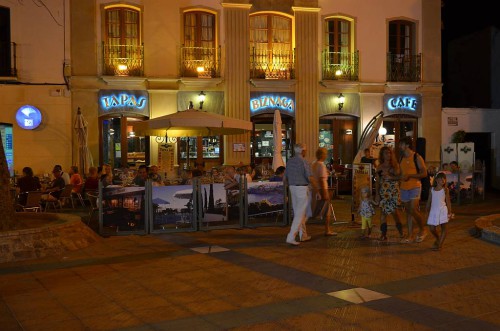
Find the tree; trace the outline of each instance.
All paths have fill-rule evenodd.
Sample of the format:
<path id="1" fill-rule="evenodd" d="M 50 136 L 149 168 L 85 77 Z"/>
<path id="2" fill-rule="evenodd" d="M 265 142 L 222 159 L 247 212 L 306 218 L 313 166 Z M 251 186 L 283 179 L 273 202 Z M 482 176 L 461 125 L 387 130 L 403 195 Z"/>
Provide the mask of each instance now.
<path id="1" fill-rule="evenodd" d="M 3 143 L 0 143 L 0 231 L 5 231 L 12 230 L 16 228 L 17 220 L 15 215 L 14 208 L 10 195 L 10 174 L 8 168 L 6 157 L 4 149 Z M 0 132 L 0 142 L 2 141 Z"/>

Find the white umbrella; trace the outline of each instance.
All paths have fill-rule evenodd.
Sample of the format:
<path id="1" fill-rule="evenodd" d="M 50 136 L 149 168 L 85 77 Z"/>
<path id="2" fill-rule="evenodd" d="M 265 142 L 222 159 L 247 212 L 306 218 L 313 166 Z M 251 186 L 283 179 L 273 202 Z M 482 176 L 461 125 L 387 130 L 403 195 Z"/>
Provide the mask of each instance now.
<path id="1" fill-rule="evenodd" d="M 273 141 L 274 147 L 272 167 L 275 172 L 278 167 L 284 166 L 282 155 L 282 124 L 280 112 L 276 109 L 274 113 L 273 128 Z"/>
<path id="2" fill-rule="evenodd" d="M 241 134 L 253 130 L 252 122 L 244 120 L 224 116 L 218 114 L 200 111 L 193 109 L 189 109 L 184 111 L 178 112 L 144 121 L 133 123 L 134 131 L 136 135 L 168 137 L 187 137 L 224 135 Z"/>
<path id="3" fill-rule="evenodd" d="M 375 141 L 376 138 L 378 134 L 378 131 L 383 121 L 383 116 L 379 113 L 378 117 L 371 128 L 371 131 L 368 131 L 368 132 L 361 144 L 355 157 L 353 163 L 358 163 L 360 162 L 363 155 L 365 149 L 370 147 Z"/>
<path id="4" fill-rule="evenodd" d="M 93 159 L 91 154 L 88 148 L 88 122 L 84 118 L 81 111 L 79 107 L 76 115 L 74 127 L 78 141 L 78 161 L 80 172 L 85 175 L 88 171 L 88 168 L 93 165 Z"/>

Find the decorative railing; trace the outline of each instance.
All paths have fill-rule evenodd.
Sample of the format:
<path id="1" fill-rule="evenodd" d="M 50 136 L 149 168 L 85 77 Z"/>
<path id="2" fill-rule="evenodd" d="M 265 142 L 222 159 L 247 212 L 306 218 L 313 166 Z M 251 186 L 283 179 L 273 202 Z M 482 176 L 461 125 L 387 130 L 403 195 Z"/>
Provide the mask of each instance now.
<path id="1" fill-rule="evenodd" d="M 355 51 L 354 53 L 342 52 L 332 52 L 324 50 L 322 54 L 322 80 L 342 80 L 357 81 L 359 78 L 359 52 Z"/>
<path id="2" fill-rule="evenodd" d="M 103 43 L 103 75 L 112 76 L 143 76 L 144 70 L 144 45 L 108 45 Z"/>
<path id="3" fill-rule="evenodd" d="M 250 55 L 250 78 L 271 79 L 295 79 L 295 67 L 294 50 L 261 50 L 253 48 Z"/>
<path id="4" fill-rule="evenodd" d="M 419 82 L 421 79 L 421 54 L 413 55 L 395 54 L 387 53 L 387 82 Z"/>
<path id="5" fill-rule="evenodd" d="M 215 78 L 220 77 L 220 66 L 221 50 L 220 46 L 216 48 L 196 47 L 191 47 L 181 46 L 181 58 L 180 69 L 181 77 Z"/>
<path id="6" fill-rule="evenodd" d="M 0 60 L 0 76 L 5 77 L 17 77 L 17 61 L 16 50 L 17 44 L 14 42 L 0 42 L 0 54 L 3 54 Z"/>

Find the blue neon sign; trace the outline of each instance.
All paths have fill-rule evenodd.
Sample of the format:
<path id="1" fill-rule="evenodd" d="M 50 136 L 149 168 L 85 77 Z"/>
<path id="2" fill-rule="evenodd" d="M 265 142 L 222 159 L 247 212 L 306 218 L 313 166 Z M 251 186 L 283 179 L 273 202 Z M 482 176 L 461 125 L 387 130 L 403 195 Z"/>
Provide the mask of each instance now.
<path id="1" fill-rule="evenodd" d="M 19 126 L 23 129 L 30 130 L 36 129 L 41 123 L 42 117 L 41 113 L 39 109 L 31 105 L 24 105 L 17 110 L 16 115 L 16 121 Z"/>
<path id="2" fill-rule="evenodd" d="M 134 91 L 114 90 L 100 90 L 98 95 L 99 105 L 99 115 L 120 114 L 136 114 L 145 116 L 149 116 L 149 99 L 147 91 L 139 90 Z"/>
<path id="3" fill-rule="evenodd" d="M 260 111 L 278 109 L 283 110 L 289 113 L 295 113 L 295 104 L 293 99 L 287 96 L 281 95 L 260 95 L 255 97 L 250 100 L 250 109 L 251 113 L 262 112 Z"/>

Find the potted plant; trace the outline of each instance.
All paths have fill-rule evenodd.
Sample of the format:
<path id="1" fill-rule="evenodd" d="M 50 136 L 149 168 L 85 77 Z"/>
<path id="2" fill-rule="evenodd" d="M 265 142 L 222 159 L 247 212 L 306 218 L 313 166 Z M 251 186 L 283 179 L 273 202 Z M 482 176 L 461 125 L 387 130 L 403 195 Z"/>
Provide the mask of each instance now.
<path id="1" fill-rule="evenodd" d="M 465 142 L 465 140 L 466 132 L 463 130 L 458 130 L 452 135 L 451 140 L 452 143 L 461 143 Z"/>

